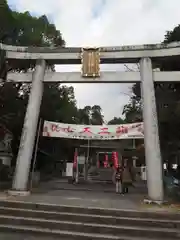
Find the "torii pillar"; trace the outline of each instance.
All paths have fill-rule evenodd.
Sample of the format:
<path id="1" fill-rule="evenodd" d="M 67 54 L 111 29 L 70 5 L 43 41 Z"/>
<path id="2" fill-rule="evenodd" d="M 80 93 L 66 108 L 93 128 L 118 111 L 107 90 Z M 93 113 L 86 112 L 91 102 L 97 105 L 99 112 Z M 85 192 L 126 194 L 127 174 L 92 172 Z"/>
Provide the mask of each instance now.
<path id="1" fill-rule="evenodd" d="M 143 109 L 144 129 L 145 153 L 146 162 L 147 170 L 147 177 L 148 195 L 149 199 L 146 201 L 150 201 L 159 203 L 163 201 L 164 199 L 163 179 L 162 162 L 160 148 L 159 137 L 158 124 L 156 104 L 154 85 L 153 76 L 152 63 L 150 58 L 141 58 L 140 63 L 141 87 L 142 93 Z"/>
<path id="2" fill-rule="evenodd" d="M 28 193 L 28 186 L 29 174 L 34 146 L 35 139 L 38 122 L 39 115 L 42 97 L 43 95 L 43 83 L 45 72 L 46 65 L 45 60 L 39 59 L 38 61 L 37 59 L 35 70 L 33 74 L 32 81 L 32 85 L 31 92 L 29 98 L 27 109 L 25 117 L 23 129 L 20 144 L 17 160 L 15 172 L 13 182 L 11 194 L 24 194 Z"/>

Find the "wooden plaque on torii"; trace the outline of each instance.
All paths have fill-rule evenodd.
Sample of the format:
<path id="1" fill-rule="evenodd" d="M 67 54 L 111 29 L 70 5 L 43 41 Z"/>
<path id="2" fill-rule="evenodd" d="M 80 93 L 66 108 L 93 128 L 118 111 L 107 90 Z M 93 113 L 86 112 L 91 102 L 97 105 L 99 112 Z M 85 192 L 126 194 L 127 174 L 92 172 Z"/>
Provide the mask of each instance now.
<path id="1" fill-rule="evenodd" d="M 100 76 L 100 53 L 99 48 L 82 48 L 81 58 L 82 68 L 82 77 L 93 78 L 101 77 Z"/>

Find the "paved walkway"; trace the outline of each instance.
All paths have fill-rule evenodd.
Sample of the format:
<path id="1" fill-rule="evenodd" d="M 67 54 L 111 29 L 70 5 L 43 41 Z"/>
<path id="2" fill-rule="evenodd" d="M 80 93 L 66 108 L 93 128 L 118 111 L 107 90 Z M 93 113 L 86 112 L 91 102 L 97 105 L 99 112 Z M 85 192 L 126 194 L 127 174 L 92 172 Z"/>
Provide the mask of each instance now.
<path id="1" fill-rule="evenodd" d="M 14 198 L 17 200 L 21 200 L 29 202 L 44 203 L 54 204 L 65 205 L 71 205 L 85 207 L 109 208 L 128 209 L 137 209 L 141 199 L 143 199 L 143 196 L 137 195 L 131 196 L 131 194 L 127 195 L 128 196 L 123 196 L 115 194 L 105 193 L 96 193 L 80 191 L 64 190 L 54 190 L 56 191 L 51 191 L 45 194 L 33 194 L 27 197 L 18 197 Z"/>
<path id="2" fill-rule="evenodd" d="M 8 196 L 2 193 L 0 195 L 0 200 L 8 200 L 29 202 L 38 203 L 51 204 L 62 205 L 77 206 L 81 207 L 106 208 L 136 210 L 158 210 L 167 211 L 167 207 L 163 207 L 159 208 L 158 206 L 148 206 L 143 204 L 143 200 L 147 197 L 147 192 L 146 188 L 144 184 L 136 184 L 136 186 L 129 189 L 129 193 L 124 195 L 116 194 L 115 191 L 115 186 L 111 184 L 79 184 L 77 185 L 69 184 L 65 181 L 54 180 L 47 183 L 42 183 L 39 188 L 33 189 L 33 193 L 29 196 L 24 197 L 16 196 L 18 197 Z"/>
<path id="3" fill-rule="evenodd" d="M 64 180 L 54 180 L 46 182 L 40 184 L 39 188 L 36 190 L 39 192 L 47 191 L 48 189 L 51 190 L 68 190 L 83 191 L 88 192 L 86 191 L 99 192 L 109 192 L 114 193 L 115 191 L 115 185 L 111 183 L 98 182 L 94 183 L 84 183 L 82 182 L 78 184 L 70 184 L 66 181 L 68 180 L 62 179 Z M 135 186 L 130 188 L 130 192 L 136 194 L 146 194 L 147 192 L 146 184 L 142 182 L 138 183 L 136 183 L 133 185 Z"/>
<path id="4" fill-rule="evenodd" d="M 64 205 L 71 205 L 85 207 L 109 208 L 126 209 L 137 209 L 146 194 L 146 188 L 142 185 L 135 187 L 131 187 L 129 193 L 124 195 L 116 194 L 115 191 L 115 186 L 112 184 L 81 184 L 75 185 L 64 182 L 58 180 L 54 180 L 47 183 L 42 183 L 39 188 L 35 189 L 31 195 L 26 197 L 17 197 L 13 199 L 29 202 L 44 203 Z"/>

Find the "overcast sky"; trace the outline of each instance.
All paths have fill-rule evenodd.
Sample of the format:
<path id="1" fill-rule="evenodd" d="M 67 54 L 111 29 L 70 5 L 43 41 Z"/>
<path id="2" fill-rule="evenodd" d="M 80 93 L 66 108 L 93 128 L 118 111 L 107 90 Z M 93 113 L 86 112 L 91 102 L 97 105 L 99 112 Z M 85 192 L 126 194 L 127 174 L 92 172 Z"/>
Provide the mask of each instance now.
<path id="1" fill-rule="evenodd" d="M 172 30 L 176 25 L 180 24 L 180 16 L 179 12 L 180 6 L 180 0 L 95 0 L 8 0 L 10 5 L 20 11 L 29 11 L 36 15 L 46 14 L 61 32 L 66 42 L 66 46 L 87 46 L 91 45 L 96 46 L 116 46 L 134 44 L 145 44 L 158 43 L 162 41 L 167 30 Z M 89 85 L 78 84 L 74 85 L 78 107 L 82 107 L 88 105 L 99 104 L 102 108 L 106 119 L 111 119 L 112 117 L 121 115 L 123 105 L 127 103 L 129 98 L 127 94 L 130 92 L 130 85 L 120 84 L 116 85 L 104 84 Z M 79 70 L 79 66 L 63 69 L 58 66 L 56 71 Z M 110 66 L 104 66 L 106 70 L 110 69 Z M 117 67 L 121 68 L 121 66 L 115 66 Z"/>

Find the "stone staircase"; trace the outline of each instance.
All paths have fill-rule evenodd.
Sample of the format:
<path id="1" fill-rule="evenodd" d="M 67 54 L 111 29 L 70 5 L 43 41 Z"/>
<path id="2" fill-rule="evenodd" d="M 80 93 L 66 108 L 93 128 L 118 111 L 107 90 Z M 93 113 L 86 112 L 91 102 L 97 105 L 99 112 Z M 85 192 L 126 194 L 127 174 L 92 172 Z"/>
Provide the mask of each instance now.
<path id="1" fill-rule="evenodd" d="M 64 206 L 45 204 L 41 204 L 7 201 L 0 201 L 0 232 L 9 233 L 25 233 L 31 235 L 35 235 L 43 237 L 58 237 L 58 239 L 97 240 L 142 240 L 159 239 L 170 240 L 180 239 L 180 214 L 172 213 L 140 212 L 140 211 L 108 209 L 88 208 L 84 208 L 72 206 Z"/>

